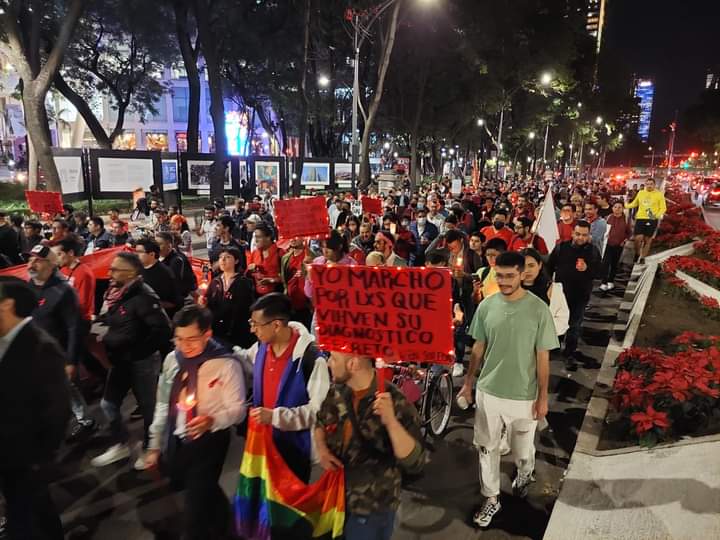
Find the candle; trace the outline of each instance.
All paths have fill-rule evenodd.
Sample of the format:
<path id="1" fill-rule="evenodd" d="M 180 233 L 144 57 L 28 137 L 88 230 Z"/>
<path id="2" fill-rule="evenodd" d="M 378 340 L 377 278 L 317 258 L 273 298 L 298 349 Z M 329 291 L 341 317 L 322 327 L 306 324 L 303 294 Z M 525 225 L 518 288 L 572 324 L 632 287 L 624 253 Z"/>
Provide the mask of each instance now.
<path id="1" fill-rule="evenodd" d="M 194 394 L 188 394 L 184 401 L 180 401 L 177 405 L 178 411 L 176 429 L 174 434 L 184 438 L 186 435 L 187 424 L 193 419 L 193 411 L 196 404 Z"/>
<path id="2" fill-rule="evenodd" d="M 457 257 L 456 261 L 456 265 L 458 268 L 462 268 L 463 266 L 463 258 L 461 254 Z"/>

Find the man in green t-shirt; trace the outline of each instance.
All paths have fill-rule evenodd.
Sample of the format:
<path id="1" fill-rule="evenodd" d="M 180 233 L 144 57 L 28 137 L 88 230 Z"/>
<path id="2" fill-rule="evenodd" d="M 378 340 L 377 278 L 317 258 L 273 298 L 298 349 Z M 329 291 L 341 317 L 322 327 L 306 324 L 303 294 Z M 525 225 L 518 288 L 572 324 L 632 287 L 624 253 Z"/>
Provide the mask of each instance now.
<path id="1" fill-rule="evenodd" d="M 474 443 L 479 452 L 481 493 L 487 499 L 472 520 L 479 526 L 487 527 L 501 507 L 498 497 L 500 492 L 500 441 L 505 427 L 517 468 L 517 474 L 513 482 L 513 494 L 524 497 L 531 481 L 534 468 L 534 437 L 537 421 L 546 416 L 548 407 L 549 351 L 559 347 L 551 312 L 545 302 L 521 287 L 525 263 L 524 257 L 516 252 L 505 252 L 498 256 L 495 267 L 496 278 L 501 294 L 496 294 L 480 302 L 468 332 L 475 340 L 465 382 L 459 394 L 470 402 L 477 371 L 482 362 L 482 367 L 475 390 L 476 411 L 474 433 Z"/>

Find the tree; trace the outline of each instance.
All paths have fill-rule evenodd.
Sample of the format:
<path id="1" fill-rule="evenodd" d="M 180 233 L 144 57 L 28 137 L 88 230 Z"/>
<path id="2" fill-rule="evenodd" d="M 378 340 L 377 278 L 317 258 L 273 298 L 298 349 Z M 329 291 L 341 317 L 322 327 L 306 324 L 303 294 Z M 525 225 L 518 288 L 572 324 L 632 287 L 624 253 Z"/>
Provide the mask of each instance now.
<path id="1" fill-rule="evenodd" d="M 366 190 L 370 183 L 370 171 L 369 160 L 370 138 L 383 95 L 384 86 L 395 42 L 401 2 L 398 0 L 395 4 L 389 17 L 383 21 L 384 27 L 380 32 L 380 37 L 378 41 L 379 61 L 377 67 L 377 77 L 374 90 L 367 107 L 367 112 L 364 116 L 364 126 L 361 140 L 360 155 L 359 187 Z"/>
<path id="2" fill-rule="evenodd" d="M 685 125 L 691 137 L 696 139 L 698 143 L 705 145 L 714 149 L 720 148 L 720 90 L 709 89 L 704 91 L 700 97 L 700 101 L 688 108 L 685 114 Z"/>
<path id="3" fill-rule="evenodd" d="M 54 79 L 54 86 L 80 113 L 101 148 L 111 148 L 116 138 L 122 134 L 125 119 L 128 112 L 135 112 L 142 118 L 149 114 L 157 114 L 156 103 L 166 90 L 158 77 L 165 67 L 173 63 L 178 57 L 176 46 L 161 22 L 167 17 L 167 11 L 161 3 L 147 4 L 141 0 L 95 0 L 77 28 L 76 35 L 68 49 L 67 60 Z M 98 94 L 107 95 L 112 99 L 111 106 L 117 115 L 113 129 L 108 134 L 93 110 L 92 104 L 97 98 Z"/>
<path id="4" fill-rule="evenodd" d="M 175 19 L 175 31 L 187 76 L 189 93 L 188 98 L 188 120 L 186 133 L 187 137 L 187 150 L 192 153 L 198 152 L 200 100 L 201 98 L 201 84 L 198 66 L 198 59 L 200 51 L 196 27 L 192 25 L 188 13 L 187 0 L 172 0 Z"/>
<path id="5" fill-rule="evenodd" d="M 203 52 L 208 78 L 211 100 L 210 111 L 214 128 L 215 158 L 213 163 L 210 187 L 210 196 L 213 200 L 224 199 L 224 182 L 228 160 L 227 143 L 225 128 L 225 113 L 223 89 L 222 64 L 222 36 L 231 36 L 230 29 L 227 24 L 232 7 L 223 5 L 223 3 L 210 0 L 193 0 L 193 10 L 198 30 L 198 38 Z"/>
<path id="6" fill-rule="evenodd" d="M 21 82 L 22 98 L 26 119 L 26 127 L 32 146 L 45 175 L 47 189 L 51 191 L 61 191 L 61 185 L 57 169 L 52 154 L 45 99 L 54 78 L 60 67 L 67 48 L 79 20 L 85 8 L 86 0 L 68 0 L 66 10 L 59 7 L 57 2 L 38 0 L 11 0 L 0 16 L 0 48 L 7 56 L 18 72 Z M 57 37 L 51 47 L 43 46 L 41 31 L 41 22 L 44 18 L 60 22 Z M 37 171 L 34 167 L 29 167 L 30 185 L 36 184 Z"/>

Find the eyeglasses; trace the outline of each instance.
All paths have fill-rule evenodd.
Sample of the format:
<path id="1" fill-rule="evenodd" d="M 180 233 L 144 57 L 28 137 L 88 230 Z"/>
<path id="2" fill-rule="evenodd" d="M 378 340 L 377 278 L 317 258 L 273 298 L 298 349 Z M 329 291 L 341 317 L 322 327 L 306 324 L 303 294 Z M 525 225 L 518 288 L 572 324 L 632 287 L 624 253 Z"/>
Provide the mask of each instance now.
<path id="1" fill-rule="evenodd" d="M 263 327 L 268 325 L 276 321 L 288 321 L 288 319 L 281 318 L 277 318 L 271 320 L 264 323 L 260 323 L 253 320 L 254 319 L 250 319 L 249 318 L 248 323 L 251 328 Z"/>

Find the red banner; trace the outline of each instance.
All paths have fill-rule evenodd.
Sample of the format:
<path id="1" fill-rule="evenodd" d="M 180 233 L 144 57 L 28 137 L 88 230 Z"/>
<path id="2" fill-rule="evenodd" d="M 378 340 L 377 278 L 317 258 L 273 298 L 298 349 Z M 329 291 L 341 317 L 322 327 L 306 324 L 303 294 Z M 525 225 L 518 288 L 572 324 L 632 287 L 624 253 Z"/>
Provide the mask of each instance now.
<path id="1" fill-rule="evenodd" d="M 312 265 L 311 275 L 313 286 L 313 299 L 316 311 L 316 329 L 318 346 L 325 350 L 345 352 L 392 362 L 402 361 L 447 364 L 454 362 L 454 350 L 452 312 L 452 278 L 449 269 L 431 268 L 400 268 L 333 265 Z"/>
<path id="2" fill-rule="evenodd" d="M 118 252 L 126 250 L 125 246 L 110 248 L 97 251 L 91 254 L 80 257 L 81 261 L 89 265 L 96 279 L 104 279 L 108 278 L 108 272 L 112 260 Z M 29 279 L 26 265 L 20 265 L 0 270 L 0 275 L 11 276 L 17 277 L 25 280 Z"/>
<path id="3" fill-rule="evenodd" d="M 39 213 L 47 213 L 53 215 L 63 212 L 63 207 L 62 194 L 58 192 L 32 191 L 25 190 L 26 199 L 32 212 Z"/>
<path id="4" fill-rule="evenodd" d="M 276 222 L 280 241 L 310 237 L 327 238 L 329 230 L 329 217 L 326 202 L 323 196 L 304 198 L 294 198 L 276 201 L 274 205 Z"/>
<path id="5" fill-rule="evenodd" d="M 370 213 L 376 215 L 383 215 L 382 206 L 382 200 L 378 198 L 366 197 L 362 196 L 361 199 L 362 208 L 363 212 Z"/>

